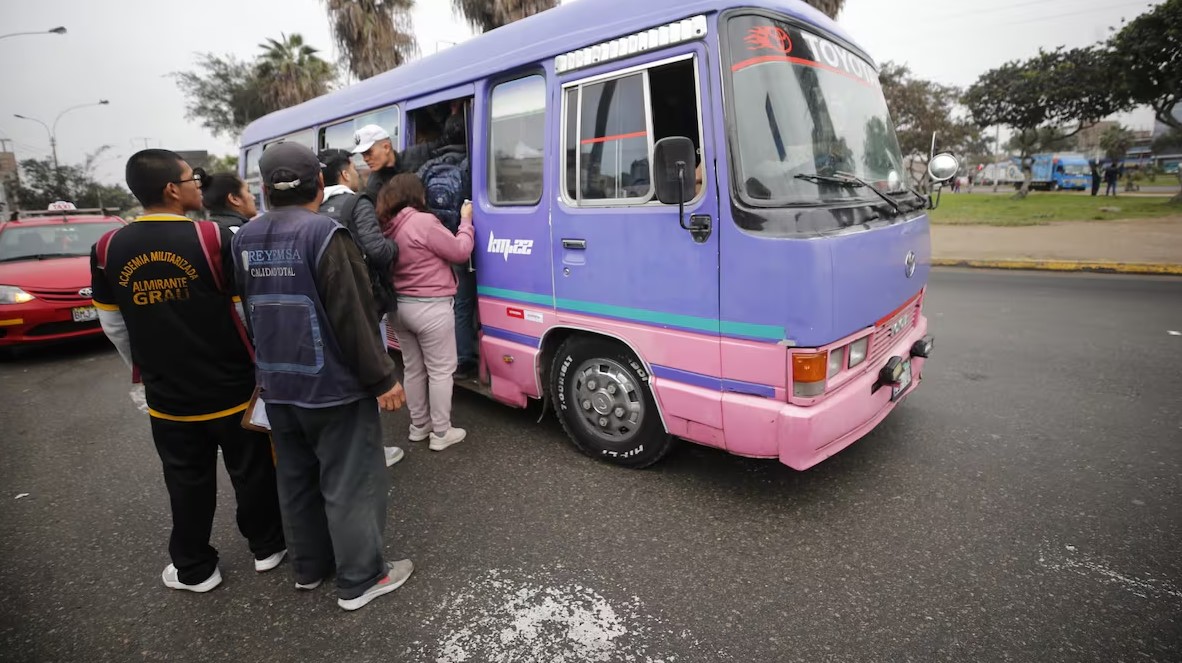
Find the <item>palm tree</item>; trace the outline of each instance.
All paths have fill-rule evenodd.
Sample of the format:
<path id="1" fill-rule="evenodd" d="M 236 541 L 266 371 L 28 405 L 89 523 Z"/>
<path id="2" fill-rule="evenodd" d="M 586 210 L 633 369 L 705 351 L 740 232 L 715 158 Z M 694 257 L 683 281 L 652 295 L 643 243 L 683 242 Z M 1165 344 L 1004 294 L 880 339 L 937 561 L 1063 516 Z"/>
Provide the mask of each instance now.
<path id="1" fill-rule="evenodd" d="M 557 6 L 559 0 L 452 0 L 454 10 L 464 17 L 475 31 L 485 32 Z"/>
<path id="2" fill-rule="evenodd" d="M 271 108 L 284 108 L 298 104 L 326 93 L 336 78 L 336 71 L 330 64 L 317 55 L 318 50 L 305 44 L 300 34 L 281 35 L 281 40 L 269 39 L 260 46 L 264 51 L 257 62 L 255 72 L 261 96 Z"/>
<path id="3" fill-rule="evenodd" d="M 844 4 L 844 0 L 805 0 L 807 4 L 812 6 L 831 18 L 835 19 L 842 9 Z"/>
<path id="4" fill-rule="evenodd" d="M 349 71 L 360 79 L 366 79 L 399 66 L 417 55 L 417 43 L 412 31 L 410 12 L 414 5 L 414 0 L 325 0 L 334 37 L 343 54 L 342 58 Z"/>

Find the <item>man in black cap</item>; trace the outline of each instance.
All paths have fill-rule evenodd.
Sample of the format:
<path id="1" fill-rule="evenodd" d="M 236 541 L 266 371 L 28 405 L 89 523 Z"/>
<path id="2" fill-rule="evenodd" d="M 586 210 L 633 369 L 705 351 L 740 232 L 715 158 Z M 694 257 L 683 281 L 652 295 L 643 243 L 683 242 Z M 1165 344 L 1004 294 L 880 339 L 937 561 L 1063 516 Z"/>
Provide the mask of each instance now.
<path id="1" fill-rule="evenodd" d="M 320 162 L 308 148 L 289 142 L 266 148 L 259 163 L 270 210 L 246 225 L 233 238 L 235 261 L 256 346 L 257 374 L 277 451 L 277 474 L 280 500 L 297 589 L 312 590 L 335 570 L 339 606 L 352 611 L 401 586 L 414 570 L 410 559 L 387 564 L 381 555 L 387 492 L 378 410 L 394 411 L 405 403 L 405 393 L 393 374 L 395 368 L 378 333 L 378 321 L 365 261 L 343 225 L 318 213 L 324 188 Z"/>

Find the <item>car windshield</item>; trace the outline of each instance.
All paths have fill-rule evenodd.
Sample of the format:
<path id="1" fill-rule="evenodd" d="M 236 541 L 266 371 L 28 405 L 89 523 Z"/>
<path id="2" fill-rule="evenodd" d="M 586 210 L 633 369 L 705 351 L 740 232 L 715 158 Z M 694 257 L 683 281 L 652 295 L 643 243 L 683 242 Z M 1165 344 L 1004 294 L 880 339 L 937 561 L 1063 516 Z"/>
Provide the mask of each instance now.
<path id="1" fill-rule="evenodd" d="M 798 205 L 836 203 L 854 200 L 879 200 L 863 187 L 844 186 L 837 180 L 843 175 L 854 175 L 884 193 L 904 192 L 903 164 L 897 139 L 875 69 L 846 48 L 787 23 L 763 16 L 743 15 L 728 21 L 732 84 L 731 123 L 735 128 L 738 190 L 745 201 L 763 205 Z"/>
<path id="2" fill-rule="evenodd" d="M 63 257 L 85 256 L 89 255 L 91 248 L 103 234 L 122 225 L 118 223 L 63 223 L 23 227 L 11 225 L 0 234 L 0 262 Z"/>
<path id="3" fill-rule="evenodd" d="M 1064 165 L 1064 173 L 1070 175 L 1085 175 L 1090 173 L 1089 169 L 1087 165 L 1078 164 Z"/>

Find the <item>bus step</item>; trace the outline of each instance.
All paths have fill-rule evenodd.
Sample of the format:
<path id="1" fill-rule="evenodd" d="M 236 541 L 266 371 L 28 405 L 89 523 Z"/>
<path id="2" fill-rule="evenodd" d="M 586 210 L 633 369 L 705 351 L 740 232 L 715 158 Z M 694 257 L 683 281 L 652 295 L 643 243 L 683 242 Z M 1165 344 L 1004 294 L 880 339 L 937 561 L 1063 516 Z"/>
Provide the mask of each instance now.
<path id="1" fill-rule="evenodd" d="M 487 397 L 492 398 L 491 385 L 483 383 L 476 377 L 468 379 L 454 381 L 455 386 L 480 394 Z"/>

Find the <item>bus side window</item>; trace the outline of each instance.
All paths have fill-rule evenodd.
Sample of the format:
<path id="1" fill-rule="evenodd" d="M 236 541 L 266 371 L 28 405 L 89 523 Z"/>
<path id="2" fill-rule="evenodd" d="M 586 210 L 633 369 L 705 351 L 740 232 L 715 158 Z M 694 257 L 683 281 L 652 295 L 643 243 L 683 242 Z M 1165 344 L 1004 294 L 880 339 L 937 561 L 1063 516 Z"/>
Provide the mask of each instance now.
<path id="1" fill-rule="evenodd" d="M 348 120 L 340 123 L 322 128 L 320 134 L 320 149 L 342 149 L 351 151 L 355 145 L 353 138 L 355 130 L 354 120 Z"/>
<path id="2" fill-rule="evenodd" d="M 699 192 L 704 169 L 701 139 L 702 134 L 694 59 L 687 59 L 651 68 L 648 73 L 653 139 L 654 143 L 665 138 L 678 136 L 692 139 L 697 154 L 695 166 L 698 174 Z"/>
<path id="3" fill-rule="evenodd" d="M 534 75 L 500 84 L 491 93 L 488 197 L 494 205 L 535 205 L 541 200 L 544 174 L 543 162 L 545 127 L 546 83 L 542 76 Z"/>
<path id="4" fill-rule="evenodd" d="M 244 178 L 250 191 L 255 199 L 256 207 L 260 210 L 264 209 L 262 197 L 261 177 L 259 165 L 259 161 L 261 150 L 259 146 L 254 146 L 246 150 L 245 159 Z"/>
<path id="5" fill-rule="evenodd" d="M 645 103 L 644 72 L 605 81 L 583 85 L 581 89 L 578 137 L 579 202 L 620 200 L 625 199 L 633 203 L 645 203 L 652 195 L 648 154 L 651 140 Z"/>

